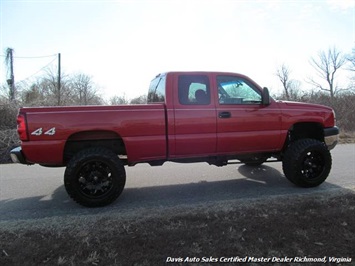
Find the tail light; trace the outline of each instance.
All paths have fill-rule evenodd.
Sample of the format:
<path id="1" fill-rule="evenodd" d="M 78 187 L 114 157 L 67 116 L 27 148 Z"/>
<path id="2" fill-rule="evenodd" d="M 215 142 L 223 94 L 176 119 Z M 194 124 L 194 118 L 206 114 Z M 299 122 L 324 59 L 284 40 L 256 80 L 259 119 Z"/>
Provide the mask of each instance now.
<path id="1" fill-rule="evenodd" d="M 26 123 L 26 120 L 25 115 L 20 113 L 17 118 L 17 130 L 19 137 L 21 141 L 27 141 L 28 139 Z"/>

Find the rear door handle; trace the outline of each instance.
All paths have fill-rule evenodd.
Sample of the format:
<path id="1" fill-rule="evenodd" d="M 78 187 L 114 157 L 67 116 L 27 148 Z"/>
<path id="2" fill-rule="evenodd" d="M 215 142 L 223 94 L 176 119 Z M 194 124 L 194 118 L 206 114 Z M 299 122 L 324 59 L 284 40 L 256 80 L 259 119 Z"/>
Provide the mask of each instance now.
<path id="1" fill-rule="evenodd" d="M 219 113 L 218 117 L 221 118 L 230 118 L 231 117 L 231 113 L 229 112 L 219 112 Z"/>

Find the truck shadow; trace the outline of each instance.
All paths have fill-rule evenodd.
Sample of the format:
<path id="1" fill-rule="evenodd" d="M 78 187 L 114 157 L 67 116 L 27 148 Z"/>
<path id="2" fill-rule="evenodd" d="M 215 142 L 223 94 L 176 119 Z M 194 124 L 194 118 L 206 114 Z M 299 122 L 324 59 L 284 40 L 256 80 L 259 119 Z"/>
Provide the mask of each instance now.
<path id="1" fill-rule="evenodd" d="M 166 207 L 178 205 L 190 205 L 241 199 L 245 200 L 262 198 L 271 196 L 284 195 L 302 194 L 326 191 L 330 189 L 341 188 L 337 186 L 326 182 L 320 186 L 315 188 L 301 188 L 296 186 L 289 182 L 283 174 L 275 168 L 265 165 L 257 167 L 253 167 L 242 165 L 238 167 L 238 171 L 244 178 L 232 179 L 228 180 L 208 182 L 209 181 L 201 181 L 197 183 L 193 183 L 177 185 L 148 187 L 138 188 L 127 188 L 118 200 L 114 204 L 115 208 L 122 208 L 139 207 L 140 204 L 144 204 L 145 207 Z"/>
<path id="2" fill-rule="evenodd" d="M 125 189 L 120 197 L 112 204 L 106 207 L 98 208 L 86 208 L 79 205 L 70 199 L 65 190 L 64 186 L 60 186 L 50 195 L 4 200 L 0 201 L 0 220 L 28 219 L 70 215 L 90 215 L 98 213 L 113 212 L 133 212 L 139 209 L 149 209 L 153 211 L 157 208 L 166 208 L 180 206 L 188 206 L 216 203 L 222 203 L 225 201 L 242 199 L 243 200 L 261 199 L 267 197 L 281 195 L 289 195 L 291 199 L 293 195 L 320 192 L 324 192 L 331 189 L 342 188 L 326 182 L 319 187 L 306 189 L 297 187 L 290 183 L 281 172 L 271 166 L 263 165 L 259 167 L 251 167 L 243 165 L 237 168 L 239 173 L 238 178 L 218 181 L 201 181 L 194 183 L 141 187 L 129 187 Z"/>

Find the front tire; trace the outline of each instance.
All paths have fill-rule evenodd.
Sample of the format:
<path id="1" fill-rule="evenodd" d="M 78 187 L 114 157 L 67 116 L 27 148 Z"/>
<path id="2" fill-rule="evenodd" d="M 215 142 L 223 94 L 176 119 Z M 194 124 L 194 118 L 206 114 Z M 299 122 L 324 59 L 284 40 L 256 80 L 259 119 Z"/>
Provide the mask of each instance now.
<path id="1" fill-rule="evenodd" d="M 122 192 L 124 188 L 126 179 L 126 175 L 124 167 L 118 156 L 111 151 L 105 148 L 95 147 L 78 152 L 69 162 L 66 168 L 64 176 L 64 182 L 66 190 L 69 195 L 73 200 L 82 205 L 88 207 L 96 207 L 105 206 L 116 200 Z"/>
<path id="2" fill-rule="evenodd" d="M 302 139 L 292 143 L 285 153 L 283 160 L 283 170 L 287 179 L 296 185 L 302 187 L 315 187 L 324 182 L 330 173 L 332 161 L 331 155 L 327 147 L 324 143 L 314 139 Z"/>

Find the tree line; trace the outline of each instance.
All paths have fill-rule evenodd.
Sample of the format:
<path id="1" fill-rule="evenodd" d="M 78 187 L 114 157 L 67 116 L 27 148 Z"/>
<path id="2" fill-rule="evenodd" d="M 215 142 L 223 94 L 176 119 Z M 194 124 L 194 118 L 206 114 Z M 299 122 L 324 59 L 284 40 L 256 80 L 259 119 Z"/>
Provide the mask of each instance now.
<path id="1" fill-rule="evenodd" d="M 8 104 L 24 106 L 57 106 L 80 105 L 106 105 L 129 104 L 137 104 L 146 102 L 145 96 L 140 96 L 132 99 L 128 99 L 124 96 L 113 96 L 108 101 L 104 99 L 100 93 L 101 89 L 98 85 L 94 83 L 92 77 L 83 73 L 66 74 L 62 76 L 60 86 L 58 86 L 57 76 L 52 70 L 47 70 L 45 74 L 39 77 L 33 82 L 29 84 L 21 82 L 16 85 L 16 93 L 15 93 L 5 85 L 1 85 L 0 104 Z"/>

